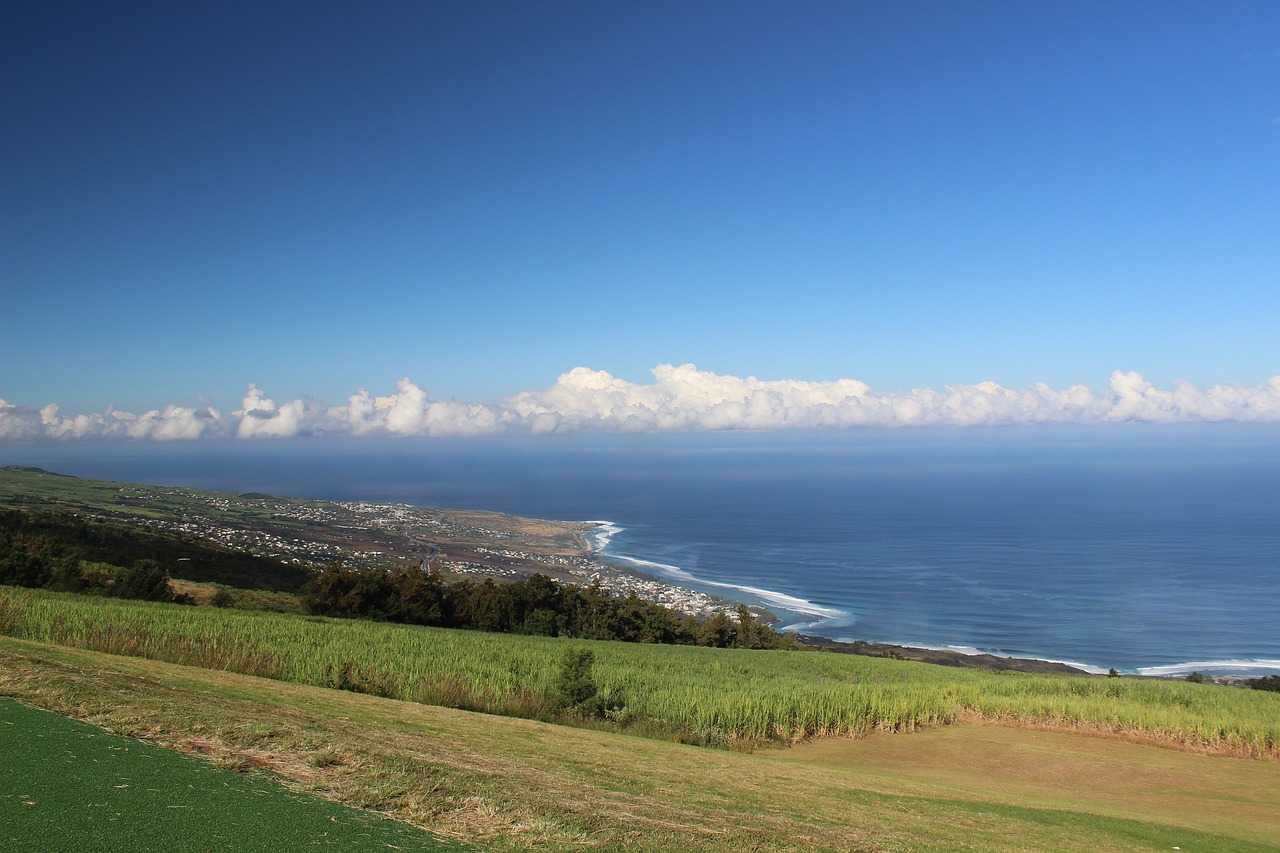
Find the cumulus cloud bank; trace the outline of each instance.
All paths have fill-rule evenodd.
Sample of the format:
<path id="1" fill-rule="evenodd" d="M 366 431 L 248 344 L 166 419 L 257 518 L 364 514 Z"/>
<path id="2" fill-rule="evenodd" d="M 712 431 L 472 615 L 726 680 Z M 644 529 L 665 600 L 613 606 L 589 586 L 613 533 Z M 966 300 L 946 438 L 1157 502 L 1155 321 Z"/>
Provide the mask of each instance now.
<path id="1" fill-rule="evenodd" d="M 1185 422 L 1280 422 L 1280 375 L 1253 387 L 1222 385 L 1203 390 L 1181 381 L 1168 390 L 1156 388 L 1137 373 L 1115 371 L 1106 389 L 1098 392 L 1078 384 L 1059 391 L 1042 383 L 1026 389 L 1007 389 L 993 382 L 877 394 L 858 379 L 817 382 L 790 380 L 769 381 L 716 374 L 688 365 L 655 367 L 651 384 L 634 384 L 602 371 L 578 367 L 560 376 L 550 388 L 517 394 L 492 405 L 430 399 L 427 391 L 404 377 L 388 396 L 374 396 L 362 388 L 335 407 L 309 398 L 277 403 L 251 383 L 239 409 L 225 416 L 214 408 L 170 405 L 140 414 L 115 411 L 64 417 L 55 403 L 36 410 L 0 401 L 0 439 L 21 440 L 108 437 L 166 440 L 232 436 L 245 439 L 318 435 L 387 436 L 457 436 L 584 431 L 750 430 L 938 425 L 1000 425 L 1048 423 Z"/>

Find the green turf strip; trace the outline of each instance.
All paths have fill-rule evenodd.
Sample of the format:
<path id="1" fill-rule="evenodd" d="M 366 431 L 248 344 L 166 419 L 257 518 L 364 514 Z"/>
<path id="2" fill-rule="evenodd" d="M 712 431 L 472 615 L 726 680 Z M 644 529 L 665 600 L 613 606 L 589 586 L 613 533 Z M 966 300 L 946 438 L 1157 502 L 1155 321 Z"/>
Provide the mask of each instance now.
<path id="1" fill-rule="evenodd" d="M 106 733 L 90 725 L 0 699 L 0 849 L 78 851 L 166 851 L 291 851 L 329 848 L 361 851 L 466 849 L 416 829 L 314 797 L 291 793 L 263 775 L 223 771 L 197 758 Z"/>

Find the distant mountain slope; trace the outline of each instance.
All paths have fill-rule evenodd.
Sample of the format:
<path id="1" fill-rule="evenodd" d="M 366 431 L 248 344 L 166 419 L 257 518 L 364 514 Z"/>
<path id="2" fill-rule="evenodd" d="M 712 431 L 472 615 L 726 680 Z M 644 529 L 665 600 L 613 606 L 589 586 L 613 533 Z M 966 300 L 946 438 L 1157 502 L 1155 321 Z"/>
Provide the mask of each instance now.
<path id="1" fill-rule="evenodd" d="M 497 513 L 368 503 L 346 503 L 278 497 L 255 492 L 242 494 L 86 479 L 26 466 L 0 467 L 0 508 L 25 512 L 28 524 L 61 541 L 73 543 L 87 559 L 113 563 L 147 557 L 161 561 L 173 577 L 279 589 L 297 589 L 313 570 L 335 563 L 351 568 L 395 566 L 410 562 L 463 573 L 507 577 L 541 573 L 561 580 L 577 580 L 593 566 L 584 536 L 591 525 L 521 518 Z"/>

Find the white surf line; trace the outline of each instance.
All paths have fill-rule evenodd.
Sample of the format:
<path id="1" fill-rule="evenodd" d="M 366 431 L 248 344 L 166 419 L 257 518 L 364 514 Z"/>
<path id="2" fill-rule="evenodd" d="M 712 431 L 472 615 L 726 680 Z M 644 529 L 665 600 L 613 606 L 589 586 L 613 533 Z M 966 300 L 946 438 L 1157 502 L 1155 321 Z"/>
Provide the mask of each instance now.
<path id="1" fill-rule="evenodd" d="M 597 545 L 596 551 L 612 559 L 623 561 L 644 569 L 655 570 L 668 578 L 692 585 L 722 589 L 746 593 L 780 609 L 801 615 L 819 617 L 815 622 L 801 623 L 810 628 L 841 620 L 840 627 L 851 625 L 854 618 L 848 612 L 819 605 L 809 601 L 783 593 L 751 586 L 706 580 L 696 577 L 680 567 L 616 553 L 609 553 L 605 550 L 615 535 L 626 529 L 610 521 L 587 521 L 598 526 L 597 530 L 591 534 Z M 785 630 L 795 630 L 790 625 Z"/>
<path id="2" fill-rule="evenodd" d="M 1280 659 L 1229 659 L 1214 661 L 1197 661 L 1166 665 L 1140 667 L 1136 670 L 1140 675 L 1161 676 L 1170 676 L 1187 675 L 1194 672 L 1240 675 L 1255 673 L 1266 674 L 1280 674 Z"/>
<path id="3" fill-rule="evenodd" d="M 983 648 L 952 644 L 935 644 L 912 641 L 892 641 L 884 640 L 872 641 L 843 637 L 835 637 L 836 642 L 852 643 L 861 641 L 879 644 L 935 651 L 946 651 L 969 656 L 992 656 L 1002 658 L 1011 658 L 1019 660 L 1030 660 L 1061 664 L 1073 667 L 1092 674 L 1107 674 L 1109 668 L 1072 660 L 1061 659 L 1032 653 L 1011 653 L 1006 650 L 994 648 Z"/>
<path id="4" fill-rule="evenodd" d="M 1066 665 L 1095 674 L 1106 674 L 1110 668 L 1082 662 L 1052 657 L 1031 653 L 1019 653 L 1011 655 L 1006 650 L 994 649 L 985 650 L 977 647 L 954 645 L 945 645 L 941 647 L 916 646 L 922 648 L 934 648 L 940 650 L 948 650 L 967 655 L 989 655 L 999 657 L 1013 657 L 1018 659 L 1033 660 Z"/>
<path id="5" fill-rule="evenodd" d="M 599 553 L 604 553 L 613 536 L 625 529 L 609 521 L 605 520 L 589 520 L 582 523 L 595 525 L 596 529 L 587 535 L 594 541 L 593 550 Z"/>
<path id="6" fill-rule="evenodd" d="M 781 627 L 780 631 L 806 631 L 851 627 L 856 621 L 852 614 L 839 609 L 826 607 L 783 593 L 751 586 L 700 579 L 677 566 L 606 551 L 615 536 L 624 531 L 624 527 L 608 520 L 595 520 L 586 522 L 597 526 L 591 534 L 597 553 L 690 585 L 723 589 L 746 593 L 780 609 L 804 616 L 818 617 L 810 621 L 800 621 Z M 1192 662 L 1171 665 L 1141 667 L 1123 672 L 1155 676 L 1176 676 L 1198 671 L 1227 671 L 1237 673 L 1280 673 L 1280 660 L 1263 659 L 1255 660 L 1236 659 L 1220 661 Z M 1009 654 L 1005 651 L 952 644 L 934 644 L 877 640 L 878 643 L 939 651 L 950 651 L 970 656 L 987 655 L 1042 661 L 1070 666 L 1092 674 L 1107 674 L 1110 667 L 1030 653 Z M 856 642 L 846 637 L 831 637 L 840 642 Z"/>

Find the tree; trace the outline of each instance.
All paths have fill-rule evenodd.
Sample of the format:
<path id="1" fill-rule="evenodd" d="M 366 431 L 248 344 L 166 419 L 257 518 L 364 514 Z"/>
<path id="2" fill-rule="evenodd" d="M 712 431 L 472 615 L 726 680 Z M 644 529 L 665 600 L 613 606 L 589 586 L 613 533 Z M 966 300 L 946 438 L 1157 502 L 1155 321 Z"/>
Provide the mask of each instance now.
<path id="1" fill-rule="evenodd" d="M 390 572 L 389 580 L 394 593 L 388 605 L 387 617 L 390 621 L 424 625 L 444 625 L 444 585 L 438 574 L 425 571 L 415 565 L 403 565 Z"/>
<path id="2" fill-rule="evenodd" d="M 348 609 L 352 602 L 357 579 L 357 573 L 345 569 L 336 562 L 328 565 L 322 570 L 311 577 L 303 587 L 303 601 L 308 612 L 317 615 L 326 615 L 342 617 L 352 617 L 359 614 L 359 609 L 353 612 Z"/>
<path id="3" fill-rule="evenodd" d="M 723 612 L 717 611 L 707 618 L 699 631 L 697 645 L 721 648 L 730 647 L 736 638 L 736 628 L 730 620 Z"/>
<path id="4" fill-rule="evenodd" d="M 137 560 L 122 576 L 118 578 L 111 591 L 115 597 L 156 601 L 172 601 L 173 593 L 169 586 L 169 577 L 157 561 L 150 559 Z"/>
<path id="5" fill-rule="evenodd" d="M 592 674 L 594 655 L 590 649 L 569 648 L 562 657 L 555 686 L 556 701 L 559 706 L 565 708 L 580 708 L 596 696 L 598 689 Z"/>
<path id="6" fill-rule="evenodd" d="M 542 574 L 534 574 L 526 580 L 511 585 L 513 604 L 519 620 L 519 626 L 512 625 L 512 631 L 517 629 L 522 633 L 546 636 L 557 636 L 561 631 L 564 600 L 560 586 L 553 580 Z"/>
<path id="7" fill-rule="evenodd" d="M 738 623 L 736 631 L 736 646 L 742 648 L 758 649 L 764 647 L 764 634 L 763 627 L 745 604 L 739 604 L 737 611 Z"/>

